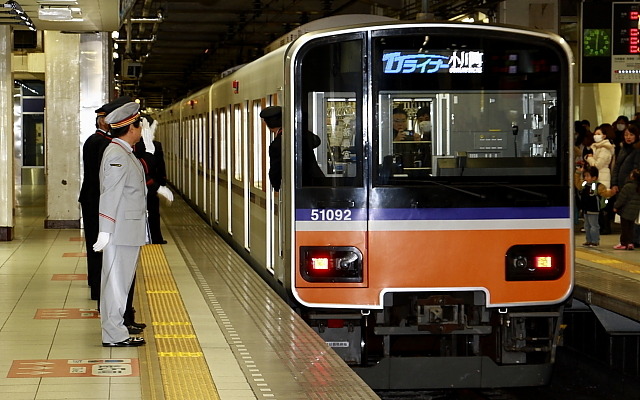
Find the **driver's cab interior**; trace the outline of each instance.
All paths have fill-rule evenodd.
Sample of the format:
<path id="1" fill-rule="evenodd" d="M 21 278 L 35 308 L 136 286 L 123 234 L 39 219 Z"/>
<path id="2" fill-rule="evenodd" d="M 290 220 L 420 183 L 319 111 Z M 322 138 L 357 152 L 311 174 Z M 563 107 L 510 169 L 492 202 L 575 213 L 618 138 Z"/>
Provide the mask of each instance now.
<path id="1" fill-rule="evenodd" d="M 538 175 L 554 175 L 556 170 L 557 136 L 555 107 L 557 99 L 556 93 L 545 91 L 472 91 L 466 92 L 431 93 L 380 93 L 378 107 L 378 152 L 380 159 L 380 175 L 383 184 L 391 179 L 397 182 L 402 180 L 429 179 L 433 177 L 473 176 Z"/>

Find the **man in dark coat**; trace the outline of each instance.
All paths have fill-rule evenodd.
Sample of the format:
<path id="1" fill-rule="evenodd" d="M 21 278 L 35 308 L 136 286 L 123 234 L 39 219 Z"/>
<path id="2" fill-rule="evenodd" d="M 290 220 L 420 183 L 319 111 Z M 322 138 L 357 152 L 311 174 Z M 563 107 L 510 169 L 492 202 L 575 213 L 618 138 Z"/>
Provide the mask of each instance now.
<path id="1" fill-rule="evenodd" d="M 275 136 L 269 147 L 269 154 L 270 162 L 269 177 L 271 184 L 276 192 L 280 190 L 282 178 L 282 166 L 281 162 L 282 144 L 282 108 L 279 106 L 270 106 L 262 110 L 260 115 L 269 129 Z M 319 178 L 325 177 L 317 162 L 313 149 L 319 146 L 321 142 L 319 137 L 306 129 L 302 135 L 302 150 L 301 155 L 302 167 L 302 181 L 303 185 L 313 185 L 317 183 Z"/>
<path id="2" fill-rule="evenodd" d="M 167 242 L 163 237 L 161 230 L 160 219 L 160 201 L 159 196 L 164 197 L 169 204 L 173 201 L 173 194 L 166 186 L 167 182 L 166 177 L 166 169 L 162 147 L 159 141 L 154 140 L 154 133 L 158 124 L 150 116 L 144 115 L 142 123 L 143 128 L 142 135 L 142 140 L 135 145 L 134 153 L 141 162 L 144 168 L 147 188 L 147 206 L 149 229 L 151 244 L 166 244 Z"/>

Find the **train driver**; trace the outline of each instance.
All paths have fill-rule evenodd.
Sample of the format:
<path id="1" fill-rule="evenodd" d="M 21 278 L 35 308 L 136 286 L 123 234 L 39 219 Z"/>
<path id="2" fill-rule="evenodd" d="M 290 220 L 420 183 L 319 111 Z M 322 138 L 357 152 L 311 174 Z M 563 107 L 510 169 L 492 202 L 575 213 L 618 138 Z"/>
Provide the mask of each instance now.
<path id="1" fill-rule="evenodd" d="M 271 184 L 276 192 L 280 191 L 282 173 L 281 169 L 282 127 L 282 116 L 281 107 L 277 106 L 268 106 L 260 112 L 260 116 L 264 121 L 270 132 L 274 133 L 274 138 L 269 147 L 270 168 L 268 173 Z"/>

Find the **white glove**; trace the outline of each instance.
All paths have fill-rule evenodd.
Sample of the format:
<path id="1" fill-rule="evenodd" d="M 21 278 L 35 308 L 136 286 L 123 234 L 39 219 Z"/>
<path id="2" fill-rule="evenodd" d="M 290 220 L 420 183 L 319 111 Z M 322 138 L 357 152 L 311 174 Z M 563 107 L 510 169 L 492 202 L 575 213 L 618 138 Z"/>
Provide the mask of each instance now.
<path id="1" fill-rule="evenodd" d="M 99 252 L 103 250 L 105 246 L 109 243 L 110 239 L 110 233 L 104 232 L 99 232 L 97 239 L 94 245 L 93 244 L 93 249 L 95 252 Z"/>
<path id="2" fill-rule="evenodd" d="M 155 153 L 155 145 L 153 144 L 154 136 L 155 131 L 157 127 L 157 121 L 154 120 L 150 127 L 148 120 L 144 116 L 141 120 L 142 124 L 142 139 L 145 146 L 146 152 L 153 154 Z"/>
<path id="3" fill-rule="evenodd" d="M 165 186 L 160 186 L 157 191 L 158 195 L 164 198 L 171 204 L 174 198 L 173 199 L 173 195 L 170 189 L 169 189 Z"/>

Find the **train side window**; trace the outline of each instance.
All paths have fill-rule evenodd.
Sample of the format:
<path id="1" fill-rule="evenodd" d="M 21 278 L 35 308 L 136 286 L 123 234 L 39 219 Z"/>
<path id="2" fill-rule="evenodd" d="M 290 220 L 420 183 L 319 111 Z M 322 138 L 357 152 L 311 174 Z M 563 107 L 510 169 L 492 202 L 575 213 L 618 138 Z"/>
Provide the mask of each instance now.
<path id="1" fill-rule="evenodd" d="M 241 104 L 235 104 L 233 107 L 233 126 L 232 130 L 233 140 L 233 164 L 234 178 L 239 181 L 243 181 L 244 152 L 243 151 L 245 147 L 244 134 L 244 125 L 242 115 Z"/>
<path id="2" fill-rule="evenodd" d="M 295 110 L 296 154 L 302 155 L 296 159 L 296 170 L 301 171 L 296 177 L 297 185 L 304 187 L 335 187 L 339 186 L 358 187 L 363 185 L 363 129 L 362 124 L 364 88 L 363 42 L 359 35 L 353 35 L 353 40 L 341 37 L 339 42 L 334 42 L 335 38 L 325 39 L 310 43 L 301 53 L 297 66 L 299 83 L 297 87 L 295 104 L 300 104 L 302 108 Z"/>
<path id="3" fill-rule="evenodd" d="M 219 149 L 220 149 L 219 156 L 220 165 L 219 168 L 222 173 L 226 173 L 227 169 L 227 116 L 225 107 L 218 110 L 219 114 L 219 144 L 220 142 Z"/>
<path id="4" fill-rule="evenodd" d="M 197 133 L 198 141 L 198 168 L 203 171 L 205 167 L 205 142 L 206 138 L 205 137 L 206 127 L 205 116 L 202 114 L 198 114 L 198 129 Z"/>
<path id="5" fill-rule="evenodd" d="M 251 159 L 252 165 L 252 170 L 253 186 L 258 189 L 263 189 L 264 173 L 265 169 L 264 164 L 265 159 L 263 152 L 266 133 L 266 129 L 259 116 L 261 109 L 261 100 L 254 100 L 252 104 L 250 121 L 251 125 L 250 129 L 251 141 L 254 155 Z"/>

